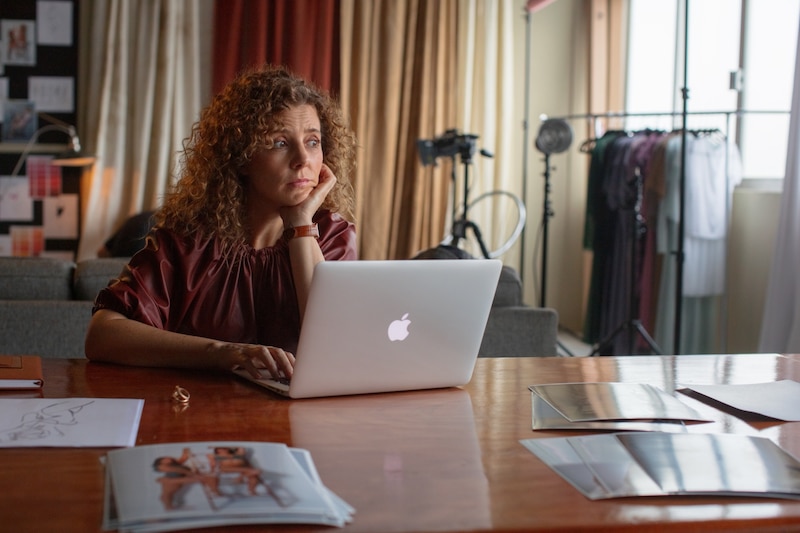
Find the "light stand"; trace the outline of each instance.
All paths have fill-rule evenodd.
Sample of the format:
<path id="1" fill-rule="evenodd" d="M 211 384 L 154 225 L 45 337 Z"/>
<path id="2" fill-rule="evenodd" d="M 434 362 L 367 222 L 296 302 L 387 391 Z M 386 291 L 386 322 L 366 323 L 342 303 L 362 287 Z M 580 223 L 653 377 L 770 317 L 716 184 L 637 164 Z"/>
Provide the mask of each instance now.
<path id="1" fill-rule="evenodd" d="M 684 60 L 683 69 L 684 85 L 681 92 L 683 105 L 682 112 L 681 153 L 679 188 L 678 248 L 676 255 L 675 318 L 673 337 L 673 350 L 674 354 L 680 354 L 683 295 L 683 269 L 684 265 L 685 205 L 686 173 L 687 143 L 688 91 L 688 32 L 689 0 L 684 0 L 684 48 L 683 52 Z"/>
<path id="2" fill-rule="evenodd" d="M 490 254 L 483 240 L 481 232 L 476 223 L 468 219 L 469 175 L 469 166 L 472 161 L 473 148 L 459 150 L 460 158 L 463 168 L 463 183 L 462 214 L 460 218 L 456 219 L 454 212 L 452 223 L 452 228 L 451 232 L 452 236 L 451 242 L 452 246 L 458 247 L 459 241 L 466 238 L 466 234 L 468 229 L 472 231 L 479 246 L 483 257 L 488 259 Z M 454 206 L 455 206 L 456 174 L 456 155 L 452 155 L 452 173 Z"/>
<path id="3" fill-rule="evenodd" d="M 469 169 L 476 147 L 477 134 L 459 134 L 456 129 L 451 129 L 433 140 L 417 139 L 417 147 L 420 158 L 424 166 L 435 165 L 437 157 L 448 156 L 452 159 L 451 175 L 452 179 L 453 203 L 451 225 L 451 239 L 448 243 L 457 248 L 459 241 L 466 238 L 467 230 L 472 231 L 484 257 L 490 259 L 490 253 L 483 240 L 481 232 L 476 223 L 468 219 L 469 197 Z M 457 157 L 459 157 L 463 166 L 463 186 L 462 213 L 460 218 L 456 218 L 457 194 Z M 483 149 L 479 152 L 486 157 L 492 157 L 491 153 Z"/>
<path id="4" fill-rule="evenodd" d="M 547 119 L 541 125 L 535 143 L 535 147 L 544 154 L 545 169 L 543 175 L 545 181 L 544 186 L 544 199 L 542 219 L 542 246 L 540 292 L 540 307 L 546 307 L 547 252 L 548 248 L 548 236 L 549 220 L 554 214 L 551 208 L 550 197 L 551 188 L 550 181 L 550 154 L 559 153 L 567 150 L 573 141 L 573 130 L 567 121 L 559 119 Z M 575 355 L 564 346 L 558 339 L 556 344 L 569 356 Z"/>
<path id="5" fill-rule="evenodd" d="M 542 251 L 540 273 L 540 307 L 545 307 L 546 297 L 547 261 L 549 220 L 554 214 L 549 197 L 551 191 L 550 178 L 550 154 L 546 152 L 544 160 L 545 164 L 545 169 L 543 173 L 544 181 L 544 194 L 542 218 Z"/>
<path id="6" fill-rule="evenodd" d="M 545 169 L 543 175 L 545 180 L 544 187 L 544 199 L 542 225 L 542 246 L 540 292 L 540 307 L 545 307 L 546 297 L 547 261 L 549 219 L 554 215 L 552 210 L 549 196 L 551 191 L 550 178 L 550 154 L 559 153 L 568 149 L 572 142 L 573 136 L 572 128 L 565 120 L 557 119 L 547 119 L 541 125 L 535 143 L 536 148 L 545 155 Z"/>

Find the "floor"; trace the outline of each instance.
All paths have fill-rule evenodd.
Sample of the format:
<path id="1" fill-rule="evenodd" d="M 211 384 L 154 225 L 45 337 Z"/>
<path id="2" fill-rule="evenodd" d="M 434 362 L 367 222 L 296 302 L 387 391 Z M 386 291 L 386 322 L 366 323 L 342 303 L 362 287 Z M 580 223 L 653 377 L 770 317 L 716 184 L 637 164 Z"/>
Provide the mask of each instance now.
<path id="1" fill-rule="evenodd" d="M 558 336 L 558 349 L 559 355 L 579 357 L 588 356 L 593 351 L 593 346 L 584 343 L 578 335 L 566 329 L 560 328 Z"/>

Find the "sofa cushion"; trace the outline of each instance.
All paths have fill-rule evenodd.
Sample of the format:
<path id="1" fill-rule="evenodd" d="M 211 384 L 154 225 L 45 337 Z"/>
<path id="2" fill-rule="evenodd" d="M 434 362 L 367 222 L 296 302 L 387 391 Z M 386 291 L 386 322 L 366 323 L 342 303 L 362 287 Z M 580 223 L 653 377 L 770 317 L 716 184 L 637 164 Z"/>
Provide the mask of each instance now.
<path id="1" fill-rule="evenodd" d="M 522 306 L 522 294 L 523 290 L 521 278 L 514 268 L 507 266 L 503 266 L 502 268 L 492 306 L 494 307 Z"/>
<path id="2" fill-rule="evenodd" d="M 526 357 L 557 356 L 558 320 L 558 313 L 553 308 L 535 308 L 526 306 L 514 307 L 504 307 L 494 307 L 489 316 L 479 353 L 480 357 Z"/>
<path id="3" fill-rule="evenodd" d="M 76 267 L 74 285 L 74 296 L 76 300 L 88 300 L 93 301 L 100 290 L 106 287 L 111 280 L 118 277 L 127 263 L 129 258 L 97 258 L 78 262 Z"/>
<path id="4" fill-rule="evenodd" d="M 72 282 L 75 266 L 73 262 L 64 259 L 41 257 L 0 257 L 0 300 L 68 300 L 72 298 Z"/>

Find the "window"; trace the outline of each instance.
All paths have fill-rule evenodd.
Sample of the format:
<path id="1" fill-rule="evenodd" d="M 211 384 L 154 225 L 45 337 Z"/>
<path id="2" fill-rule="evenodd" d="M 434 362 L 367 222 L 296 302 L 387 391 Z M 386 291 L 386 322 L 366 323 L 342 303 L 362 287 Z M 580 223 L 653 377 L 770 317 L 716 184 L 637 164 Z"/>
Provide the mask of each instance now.
<path id="1" fill-rule="evenodd" d="M 737 142 L 741 152 L 745 179 L 782 178 L 785 170 L 786 153 L 800 4 L 800 0 L 688 0 L 688 76 L 684 79 L 684 0 L 630 0 L 626 93 L 626 112 L 633 114 L 652 113 L 672 113 L 663 117 L 629 117 L 625 127 L 632 129 L 647 127 L 669 129 L 682 127 L 683 87 L 687 87 L 687 128 L 718 128 Z"/>

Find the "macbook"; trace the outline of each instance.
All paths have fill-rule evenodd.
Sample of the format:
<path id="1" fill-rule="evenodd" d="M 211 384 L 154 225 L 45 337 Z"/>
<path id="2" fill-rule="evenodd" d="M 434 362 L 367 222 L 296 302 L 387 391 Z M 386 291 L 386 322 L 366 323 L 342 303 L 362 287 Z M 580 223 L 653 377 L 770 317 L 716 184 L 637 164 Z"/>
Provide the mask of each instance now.
<path id="1" fill-rule="evenodd" d="M 292 398 L 305 398 L 453 387 L 468 383 L 472 375 L 502 267 L 501 261 L 494 259 L 343 261 L 320 262 L 316 267 L 297 350 L 293 376 L 288 383 L 268 378 L 254 379 L 244 370 L 236 371 L 239 375 L 269 389 Z"/>

